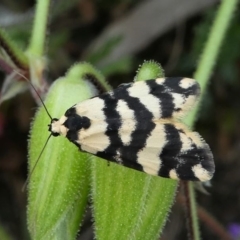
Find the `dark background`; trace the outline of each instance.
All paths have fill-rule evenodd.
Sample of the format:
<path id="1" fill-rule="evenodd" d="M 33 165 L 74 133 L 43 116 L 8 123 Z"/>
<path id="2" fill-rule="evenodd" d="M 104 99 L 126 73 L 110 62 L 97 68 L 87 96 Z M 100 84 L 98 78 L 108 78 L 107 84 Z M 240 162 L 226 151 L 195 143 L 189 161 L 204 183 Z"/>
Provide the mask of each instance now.
<path id="1" fill-rule="evenodd" d="M 114 87 L 124 82 L 132 81 L 139 66 L 143 61 L 152 59 L 162 64 L 166 76 L 181 76 L 192 77 L 216 12 L 219 2 L 213 0 L 197 1 L 197 4 L 191 4 L 193 0 L 159 0 L 159 12 L 146 19 L 140 10 L 152 9 L 150 4 L 157 1 L 149 1 L 117 0 L 113 1 L 73 0 L 69 2 L 63 0 L 54 2 L 51 7 L 46 48 L 46 56 L 48 60 L 47 74 L 49 83 L 66 72 L 73 63 L 85 60 L 90 62 L 105 74 L 110 84 Z M 212 187 L 208 188 L 209 195 L 198 192 L 198 202 L 201 207 L 200 221 L 201 225 L 202 239 L 228 239 L 222 234 L 240 232 L 240 153 L 240 74 L 239 70 L 240 58 L 240 9 L 238 8 L 234 16 L 223 45 L 206 94 L 205 94 L 198 120 L 195 127 L 208 143 L 212 149 L 216 165 L 216 173 L 212 181 Z M 28 239 L 26 224 L 26 192 L 20 192 L 27 175 L 27 143 L 30 124 L 37 106 L 29 91 L 16 96 L 5 102 L 0 107 L 0 228 L 4 228 L 13 239 Z M 6 29 L 15 42 L 23 49 L 28 45 L 32 25 L 34 10 L 34 1 L 30 0 L 13 1 L 5 0 L 0 2 L 0 26 Z M 184 209 L 181 197 L 177 197 L 176 203 L 173 208 L 163 235 L 160 239 L 187 239 L 187 233 L 185 224 Z M 93 239 L 89 212 L 86 218 L 86 222 L 81 231 L 79 239 Z M 121 38 L 107 39 L 107 33 L 110 29 L 116 29 L 120 28 L 131 29 L 130 33 L 126 30 Z M 3 83 L 5 76 L 4 72 L 0 72 L 0 87 Z M 104 49 L 97 47 L 100 42 L 106 42 Z M 128 34 L 132 35 L 129 42 L 124 43 L 123 39 L 128 38 Z M 219 222 L 219 229 L 213 223 L 213 218 Z M 140 40 L 139 33 L 143 35 Z M 148 7 L 143 6 L 148 3 Z"/>

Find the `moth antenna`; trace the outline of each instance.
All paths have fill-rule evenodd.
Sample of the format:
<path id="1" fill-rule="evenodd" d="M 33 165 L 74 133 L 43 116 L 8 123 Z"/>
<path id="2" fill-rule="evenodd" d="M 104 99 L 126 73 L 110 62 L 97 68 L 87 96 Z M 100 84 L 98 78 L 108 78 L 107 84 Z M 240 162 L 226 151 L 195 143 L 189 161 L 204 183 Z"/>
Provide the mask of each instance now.
<path id="1" fill-rule="evenodd" d="M 22 192 L 24 192 L 26 188 L 33 173 L 42 155 L 42 153 L 43 153 L 46 146 L 49 140 L 52 135 L 53 134 L 50 134 L 47 139 L 39 155 L 39 156 L 36 161 L 32 169 L 25 182 L 22 188 Z"/>
<path id="2" fill-rule="evenodd" d="M 28 80 L 24 75 L 19 72 L 15 70 L 14 70 L 17 74 L 24 78 L 31 86 L 34 90 L 38 97 L 39 97 L 40 101 L 42 104 L 47 114 L 51 120 L 53 119 L 50 114 L 45 105 L 40 95 L 37 91 L 33 84 L 32 84 L 30 80 L 29 82 L 29 78 Z"/>

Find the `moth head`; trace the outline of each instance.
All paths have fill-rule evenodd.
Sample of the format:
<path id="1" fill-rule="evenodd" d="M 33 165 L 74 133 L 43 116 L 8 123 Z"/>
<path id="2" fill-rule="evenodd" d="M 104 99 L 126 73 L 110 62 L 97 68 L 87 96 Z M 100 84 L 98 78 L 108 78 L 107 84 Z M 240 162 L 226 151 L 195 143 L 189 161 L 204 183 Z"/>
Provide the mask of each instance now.
<path id="1" fill-rule="evenodd" d="M 48 126 L 49 128 L 47 129 L 51 132 L 52 136 L 55 136 L 56 137 L 60 135 L 66 136 L 67 130 L 69 129 L 65 129 L 67 128 L 62 124 L 66 121 L 66 117 L 64 116 L 63 115 L 60 119 L 54 118 L 52 119 L 50 124 Z"/>

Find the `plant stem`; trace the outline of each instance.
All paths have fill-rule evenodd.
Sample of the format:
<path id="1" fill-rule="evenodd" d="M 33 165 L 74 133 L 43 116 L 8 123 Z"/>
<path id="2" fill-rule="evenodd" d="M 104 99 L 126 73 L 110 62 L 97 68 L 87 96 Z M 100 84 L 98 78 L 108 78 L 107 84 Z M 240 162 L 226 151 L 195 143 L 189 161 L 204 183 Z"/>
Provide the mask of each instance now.
<path id="1" fill-rule="evenodd" d="M 198 66 L 194 75 L 194 77 L 199 83 L 201 87 L 202 92 L 201 99 L 204 95 L 205 89 L 213 71 L 213 69 L 217 61 L 217 58 L 219 53 L 225 36 L 229 25 L 238 2 L 238 0 L 222 0 L 222 1 L 213 24 L 211 31 L 202 54 L 199 61 Z M 193 127 L 196 117 L 199 110 L 199 105 L 187 116 L 184 121 L 188 126 Z"/>
<path id="2" fill-rule="evenodd" d="M 190 182 L 187 183 L 189 184 L 187 184 L 189 196 L 190 204 L 191 212 L 190 210 L 192 222 L 192 227 L 193 239 L 196 240 L 200 240 L 199 224 L 198 220 L 197 207 L 195 194 L 194 183 Z"/>
<path id="3" fill-rule="evenodd" d="M 209 80 L 215 64 L 217 60 L 218 55 L 229 25 L 235 9 L 239 0 L 222 0 L 221 4 L 218 11 L 214 22 L 208 39 L 202 55 L 199 62 L 198 67 L 194 75 L 194 78 L 197 79 L 201 87 L 203 93 L 200 98 L 203 98 L 207 83 Z M 196 203 L 193 183 L 188 183 L 188 189 L 190 200 L 192 226 L 193 238 L 195 240 L 199 240 L 200 238 L 199 226 L 196 209 Z M 183 121 L 191 127 L 193 126 L 199 110 L 199 104 Z"/>
<path id="4" fill-rule="evenodd" d="M 39 57 L 43 56 L 44 52 L 44 48 L 46 35 L 47 22 L 48 18 L 48 13 L 50 4 L 50 0 L 38 0 L 37 3 L 36 7 L 36 11 L 33 28 L 32 35 L 29 46 L 27 52 L 31 53 L 33 55 Z"/>

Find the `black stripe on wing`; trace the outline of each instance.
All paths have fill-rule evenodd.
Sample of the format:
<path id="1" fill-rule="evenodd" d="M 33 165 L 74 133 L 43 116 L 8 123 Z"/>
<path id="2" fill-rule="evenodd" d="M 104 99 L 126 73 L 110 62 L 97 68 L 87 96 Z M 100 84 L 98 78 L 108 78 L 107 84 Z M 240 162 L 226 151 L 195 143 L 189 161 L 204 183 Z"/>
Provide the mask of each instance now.
<path id="1" fill-rule="evenodd" d="M 134 111 L 134 113 L 136 124 L 135 130 L 131 133 L 131 139 L 132 139 L 128 146 L 124 146 L 120 150 L 120 152 L 121 158 L 126 159 L 131 159 L 131 161 L 136 162 L 137 162 L 137 154 L 141 148 L 142 149 L 145 146 L 147 138 L 153 129 L 154 129 L 155 125 L 152 121 L 153 117 L 153 114 L 140 102 L 139 98 L 129 96 L 129 94 L 127 88 L 118 92 L 118 91 L 114 92 L 114 96 L 119 99 L 120 98 L 121 98 L 127 103 L 128 107 Z M 140 131 L 143 134 L 139 134 Z"/>
<path id="2" fill-rule="evenodd" d="M 171 169 L 176 169 L 179 163 L 179 159 L 177 157 L 181 150 L 182 144 L 180 139 L 179 132 L 172 124 L 165 124 L 166 142 L 164 147 L 159 157 L 159 161 L 161 161 L 161 167 L 159 171 L 158 175 L 164 177 L 169 177 L 169 173 Z"/>
<path id="3" fill-rule="evenodd" d="M 195 80 L 187 78 L 178 77 L 175 77 L 171 78 L 165 78 L 164 84 L 163 84 L 165 88 L 169 90 L 170 92 L 177 93 L 184 95 L 185 97 L 189 97 L 190 95 L 194 95 L 198 96 L 200 92 L 200 88 L 198 83 Z M 184 81 L 188 81 L 190 80 L 192 81 L 191 85 L 190 85 L 186 87 L 185 88 L 180 85 L 185 83 L 184 82 Z"/>
<path id="4" fill-rule="evenodd" d="M 130 91 L 134 93 L 134 97 L 140 99 L 138 100 L 143 100 L 143 104 L 146 109 L 151 109 L 153 115 L 157 117 L 159 111 L 161 113 L 159 118 L 168 118 L 175 117 L 180 118 L 190 110 L 193 106 L 197 100 L 200 93 L 200 88 L 198 83 L 193 79 L 177 77 L 175 78 L 165 78 L 153 79 L 145 81 L 126 84 L 123 84 L 113 91 L 113 95 L 118 99 L 123 99 L 125 100 L 123 96 L 125 91 Z M 132 109 L 138 112 L 138 105 L 133 105 Z M 154 101 L 151 100 L 150 96 L 154 97 L 158 100 L 158 104 Z M 149 95 L 149 101 L 147 100 L 148 98 Z M 143 91 L 140 89 L 144 89 Z"/>
<path id="5" fill-rule="evenodd" d="M 163 85 L 158 84 L 155 80 L 150 80 L 145 83 L 149 86 L 149 90 L 150 88 L 149 94 L 151 94 L 159 99 L 159 107 L 162 114 L 161 118 L 170 118 L 172 115 L 175 107 L 173 101 L 172 93 Z"/>
<path id="6" fill-rule="evenodd" d="M 178 178 L 184 180 L 189 180 L 193 181 L 196 180 L 205 181 L 211 179 L 215 170 L 215 168 L 212 154 L 208 146 L 202 138 L 196 132 L 192 132 L 192 137 L 183 130 L 177 128 L 172 124 L 164 124 L 165 128 L 166 138 L 167 136 L 166 143 L 159 157 L 161 161 L 161 167 L 158 175 L 164 177 L 170 177 L 170 171 L 173 170 L 176 172 Z M 180 134 L 183 134 L 187 139 L 184 150 L 182 149 L 184 144 L 183 139 L 180 138 Z M 201 146 L 194 142 L 197 138 L 197 142 L 201 142 Z"/>
<path id="7" fill-rule="evenodd" d="M 121 119 L 120 115 L 116 109 L 117 107 L 118 99 L 108 93 L 107 93 L 100 96 L 98 97 L 103 100 L 104 100 L 104 108 L 101 110 L 103 111 L 105 116 L 105 120 L 107 124 L 107 129 L 105 133 L 109 138 L 110 142 L 109 146 L 103 151 L 97 153 L 97 156 L 108 159 L 109 160 L 113 160 L 116 155 L 117 155 L 117 151 L 123 144 L 118 132 L 121 126 Z"/>
<path id="8" fill-rule="evenodd" d="M 106 117 L 106 121 L 108 125 L 106 133 L 110 140 L 110 145 L 103 151 L 97 152 L 97 156 L 107 159 L 111 161 L 117 161 L 116 159 L 117 157 L 121 163 L 121 159 L 130 159 L 130 162 L 125 164 L 128 165 L 133 165 L 140 170 L 141 166 L 137 162 L 137 152 L 145 146 L 147 138 L 150 133 L 154 129 L 155 125 L 152 121 L 154 115 L 140 102 L 139 98 L 129 96 L 128 88 L 125 84 L 121 89 L 110 94 L 105 94 L 99 97 L 105 101 L 105 106 L 103 110 Z M 131 139 L 130 143 L 126 146 L 124 146 L 118 132 L 121 126 L 121 118 L 119 114 L 116 109 L 117 103 L 119 99 L 124 100 L 129 108 L 134 111 L 136 126 L 132 133 L 130 128 L 129 134 L 131 135 Z M 125 165 L 123 160 L 121 164 Z M 138 133 L 141 132 L 141 134 Z"/>
<path id="9" fill-rule="evenodd" d="M 151 80 L 146 82 L 150 89 L 149 93 L 158 98 L 160 103 L 160 107 L 162 114 L 161 118 L 171 118 L 175 112 L 178 114 L 177 117 L 181 117 L 189 111 L 197 100 L 200 93 L 200 89 L 199 85 L 195 80 L 186 78 L 177 77 L 175 78 L 170 78 Z"/>

